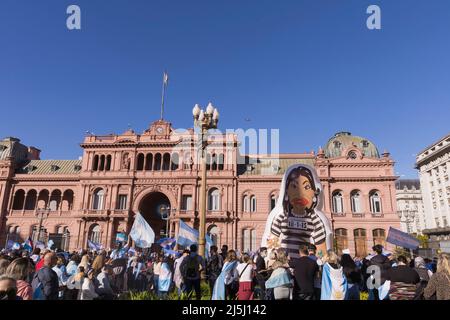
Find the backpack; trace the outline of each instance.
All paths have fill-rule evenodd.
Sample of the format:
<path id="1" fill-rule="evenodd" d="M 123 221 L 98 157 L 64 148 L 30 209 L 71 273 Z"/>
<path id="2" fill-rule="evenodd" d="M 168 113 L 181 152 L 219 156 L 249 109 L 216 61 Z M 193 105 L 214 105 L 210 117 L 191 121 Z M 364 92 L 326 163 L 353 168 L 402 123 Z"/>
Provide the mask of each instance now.
<path id="1" fill-rule="evenodd" d="M 199 263 L 197 257 L 198 256 L 189 256 L 184 259 L 187 259 L 183 269 L 182 272 L 183 278 L 188 279 L 195 279 L 199 277 Z"/>
<path id="2" fill-rule="evenodd" d="M 43 285 L 41 281 L 39 280 L 38 273 L 36 273 L 32 282 L 33 295 L 32 299 L 35 300 L 45 300 L 45 298 L 43 290 Z"/>

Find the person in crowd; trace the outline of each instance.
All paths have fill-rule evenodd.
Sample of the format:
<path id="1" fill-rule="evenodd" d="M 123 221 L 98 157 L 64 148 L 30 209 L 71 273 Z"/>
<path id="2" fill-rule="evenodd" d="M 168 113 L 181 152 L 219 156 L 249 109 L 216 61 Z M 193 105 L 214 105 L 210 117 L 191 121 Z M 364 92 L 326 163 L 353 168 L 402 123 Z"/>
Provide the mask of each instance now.
<path id="1" fill-rule="evenodd" d="M 66 285 L 66 281 L 68 280 L 68 276 L 66 272 L 65 260 L 63 256 L 57 256 L 57 262 L 55 266 L 53 267 L 53 271 L 55 271 L 58 277 L 58 281 L 60 289 L 59 296 L 61 299 L 63 296 Z"/>
<path id="2" fill-rule="evenodd" d="M 228 270 L 225 275 L 224 282 L 225 280 L 225 295 L 227 300 L 235 300 L 239 289 L 239 276 L 237 268 L 239 261 L 237 257 L 236 251 L 232 250 L 229 250 L 222 269 L 224 270 Z M 233 265 L 233 268 L 228 268 L 228 265 Z"/>
<path id="3" fill-rule="evenodd" d="M 30 272 L 32 272 L 32 268 L 30 260 L 27 258 L 18 258 L 11 262 L 6 271 L 5 275 L 16 280 L 17 296 L 21 297 L 24 300 L 32 300 L 33 295 L 33 291 L 30 282 Z"/>
<path id="4" fill-rule="evenodd" d="M 390 285 L 389 296 L 389 300 L 413 300 L 416 292 L 416 287 L 420 280 L 419 274 L 412 268 L 409 267 L 408 262 L 406 256 L 400 255 L 397 259 L 397 266 L 390 268 L 387 272 L 387 280 L 391 281 Z"/>
<path id="5" fill-rule="evenodd" d="M 228 245 L 222 245 L 221 251 L 220 255 L 222 256 L 222 261 L 225 261 L 227 257 L 228 253 Z"/>
<path id="6" fill-rule="evenodd" d="M 380 282 L 380 286 L 384 285 L 387 277 L 387 273 L 391 266 L 391 262 L 387 256 L 383 255 L 383 246 L 378 244 L 378 245 L 373 246 L 373 250 L 375 255 L 371 257 L 369 261 L 368 266 L 379 266 Z M 369 294 L 369 300 L 379 300 L 379 293 L 377 288 L 368 288 Z M 373 279 L 373 284 L 375 281 Z"/>
<path id="7" fill-rule="evenodd" d="M 220 274 L 221 271 L 223 266 L 223 260 L 222 256 L 218 253 L 218 249 L 217 246 L 213 245 L 210 248 L 210 256 L 208 260 L 207 261 L 206 269 L 206 273 L 210 290 L 212 293 L 214 286 L 215 282 Z"/>
<path id="8" fill-rule="evenodd" d="M 163 259 L 163 257 L 159 255 L 158 255 L 155 260 L 155 262 L 153 265 L 153 271 L 154 291 L 156 295 L 159 295 L 159 276 Z"/>
<path id="9" fill-rule="evenodd" d="M 431 277 L 424 291 L 424 295 L 425 299 L 430 300 L 434 299 L 439 300 L 450 300 L 450 255 L 445 253 L 441 253 L 438 258 L 437 264 L 436 271 Z"/>
<path id="10" fill-rule="evenodd" d="M 92 268 L 94 271 L 95 275 L 97 275 L 101 272 L 106 263 L 106 253 L 105 251 L 101 251 L 99 255 L 96 256 L 92 264 Z"/>
<path id="11" fill-rule="evenodd" d="M 75 255 L 72 255 L 69 262 L 66 267 L 66 272 L 69 277 L 74 275 L 77 272 L 78 266 L 80 262 L 80 258 L 78 254 L 73 254 Z"/>
<path id="12" fill-rule="evenodd" d="M 102 269 L 100 273 L 98 274 L 97 279 L 98 282 L 97 291 L 100 297 L 105 300 L 112 300 L 115 296 L 115 294 L 111 286 L 110 279 L 112 274 L 112 270 L 111 266 L 107 265 L 105 265 Z M 95 271 L 94 269 L 94 273 L 95 275 Z M 95 281 L 94 284 L 96 283 Z"/>
<path id="13" fill-rule="evenodd" d="M 241 262 L 236 268 L 238 275 L 239 286 L 238 293 L 238 300 L 253 300 L 253 281 L 255 274 L 255 268 L 249 255 L 244 253 L 241 258 Z"/>
<path id="14" fill-rule="evenodd" d="M 68 288 L 66 295 L 65 300 L 78 300 L 80 299 L 82 286 L 85 276 L 85 270 L 83 266 L 79 266 L 76 273 L 67 280 L 67 290 Z"/>
<path id="15" fill-rule="evenodd" d="M 10 261 L 8 259 L 4 258 L 0 258 L 0 276 L 5 274 L 8 267 L 10 263 Z"/>
<path id="16" fill-rule="evenodd" d="M 429 270 L 427 269 L 425 261 L 422 257 L 418 256 L 413 260 L 414 262 L 414 269 L 418 274 L 420 278 L 420 282 L 418 284 L 416 289 L 416 293 L 414 299 L 417 300 L 422 300 L 424 299 L 423 294 L 424 290 L 428 283 L 433 273 Z"/>
<path id="17" fill-rule="evenodd" d="M 318 270 L 315 275 L 314 278 L 314 296 L 315 300 L 320 300 L 321 292 L 321 273 L 322 261 L 316 254 L 317 248 L 314 244 L 310 244 L 309 246 L 308 244 L 308 258 L 309 258 L 316 262 L 318 266 Z"/>
<path id="18" fill-rule="evenodd" d="M 319 267 L 315 261 L 309 257 L 309 251 L 307 245 L 300 245 L 299 252 L 300 258 L 296 259 L 292 259 L 289 264 L 294 271 L 294 276 L 295 280 L 294 283 L 293 298 L 296 300 L 315 300 L 314 289 L 314 283 L 315 277 L 319 271 Z"/>
<path id="19" fill-rule="evenodd" d="M 169 257 L 164 257 L 161 266 L 159 277 L 158 289 L 159 291 L 159 297 L 164 300 L 168 298 L 168 293 L 172 287 L 172 271 L 170 265 L 170 261 Z"/>
<path id="20" fill-rule="evenodd" d="M 35 264 L 38 263 L 41 257 L 40 256 L 41 249 L 39 248 L 34 248 L 32 252 L 31 258 Z"/>
<path id="21" fill-rule="evenodd" d="M 338 257 L 334 251 L 328 249 L 327 254 L 324 258 L 324 262 L 322 275 L 321 296 L 321 300 L 344 300 L 347 292 L 347 281 L 342 268 L 338 262 Z"/>
<path id="22" fill-rule="evenodd" d="M 180 267 L 184 259 L 189 255 L 190 251 L 187 249 L 185 249 L 180 257 L 175 260 L 174 265 L 174 275 L 173 280 L 178 292 L 178 295 L 180 295 L 185 291 L 184 288 L 183 278 L 181 272 Z"/>
<path id="23" fill-rule="evenodd" d="M 79 267 L 83 267 L 86 272 L 90 267 L 90 258 L 88 254 L 84 254 L 83 256 L 82 254 L 82 258 L 81 261 L 78 266 Z"/>
<path id="24" fill-rule="evenodd" d="M 51 252 L 50 250 L 46 249 L 40 251 L 40 258 L 38 262 L 36 263 L 35 267 L 35 271 L 37 272 L 43 267 L 45 263 L 44 262 L 44 258 L 47 253 Z"/>
<path id="25" fill-rule="evenodd" d="M 93 300 L 98 298 L 99 296 L 96 291 L 94 278 L 95 280 L 95 272 L 93 269 L 89 269 L 86 276 L 83 280 L 80 292 L 80 300 Z"/>
<path id="26" fill-rule="evenodd" d="M 255 267 L 255 277 L 260 290 L 261 295 L 260 299 L 265 301 L 266 297 L 265 293 L 266 291 L 265 282 L 267 281 L 268 277 L 268 273 L 267 271 L 265 258 L 267 257 L 267 248 L 265 247 L 261 247 L 258 251 L 254 259 Z"/>
<path id="27" fill-rule="evenodd" d="M 350 251 L 348 249 L 344 249 L 341 258 L 340 263 L 343 268 L 343 271 L 348 283 L 348 289 L 344 300 L 360 300 L 360 284 L 362 280 L 361 276 L 361 272 L 357 266 L 355 262 L 350 255 Z"/>
<path id="28" fill-rule="evenodd" d="M 5 275 L 0 275 L 0 300 L 21 300 L 21 297 L 17 295 L 17 293 L 16 280 L 12 278 Z"/>
<path id="29" fill-rule="evenodd" d="M 190 252 L 188 256 L 184 258 L 180 266 L 180 269 L 185 287 L 186 293 L 188 294 L 188 298 L 190 298 L 193 289 L 195 291 L 197 300 L 201 300 L 200 275 L 201 271 L 205 269 L 205 261 L 201 256 L 197 254 L 198 245 L 192 244 L 190 247 Z"/>
<path id="30" fill-rule="evenodd" d="M 52 268 L 56 265 L 57 259 L 56 254 L 52 252 L 47 252 L 42 260 L 44 265 L 35 273 L 32 283 L 33 290 L 34 292 L 39 289 L 41 292 L 39 298 L 43 300 L 58 300 L 59 288 L 58 277 L 56 273 Z"/>
<path id="31" fill-rule="evenodd" d="M 289 260 L 287 255 L 284 249 L 280 248 L 276 250 L 276 259 L 270 267 L 272 270 L 271 274 L 268 280 L 266 281 L 265 286 L 267 289 L 272 290 L 269 297 L 275 300 L 288 300 L 292 299 L 293 291 L 293 283 L 291 274 L 289 270 Z"/>

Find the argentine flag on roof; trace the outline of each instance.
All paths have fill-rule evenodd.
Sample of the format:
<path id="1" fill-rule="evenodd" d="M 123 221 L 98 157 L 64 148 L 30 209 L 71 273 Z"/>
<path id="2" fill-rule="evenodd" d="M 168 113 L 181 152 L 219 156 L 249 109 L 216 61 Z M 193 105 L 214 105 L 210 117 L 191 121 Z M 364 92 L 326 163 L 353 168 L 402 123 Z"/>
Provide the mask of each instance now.
<path id="1" fill-rule="evenodd" d="M 149 248 L 154 242 L 155 237 L 155 233 L 145 219 L 140 213 L 137 213 L 131 231 L 129 235 L 135 242 L 136 246 L 143 248 Z"/>
<path id="2" fill-rule="evenodd" d="M 178 233 L 177 243 L 185 247 L 189 246 L 193 244 L 197 244 L 198 242 L 199 234 L 198 230 L 194 229 L 185 223 L 184 221 L 180 220 L 179 232 Z"/>

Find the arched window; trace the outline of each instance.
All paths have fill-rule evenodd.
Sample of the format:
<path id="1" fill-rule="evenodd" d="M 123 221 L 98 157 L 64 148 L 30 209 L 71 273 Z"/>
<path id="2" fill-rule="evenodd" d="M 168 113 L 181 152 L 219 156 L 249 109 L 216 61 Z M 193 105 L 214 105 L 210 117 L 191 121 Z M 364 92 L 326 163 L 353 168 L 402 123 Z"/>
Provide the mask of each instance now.
<path id="1" fill-rule="evenodd" d="M 20 228 L 21 227 L 12 225 L 13 226 L 9 226 L 8 230 L 7 239 L 6 239 L 7 241 L 20 242 Z"/>
<path id="2" fill-rule="evenodd" d="M 27 193 L 25 204 L 25 210 L 33 210 L 36 208 L 37 200 L 37 191 L 33 189 L 34 190 L 29 190 Z"/>
<path id="3" fill-rule="evenodd" d="M 344 212 L 343 205 L 343 199 L 342 192 L 340 191 L 335 191 L 334 193 L 333 191 L 332 199 L 333 213 L 337 213 L 339 214 Z"/>
<path id="4" fill-rule="evenodd" d="M 153 164 L 153 155 L 152 153 L 148 153 L 146 156 L 145 163 L 145 170 L 148 171 L 152 170 Z"/>
<path id="5" fill-rule="evenodd" d="M 212 225 L 207 229 L 209 229 L 208 233 L 210 234 L 211 239 L 213 243 L 213 245 L 218 246 L 219 244 L 218 239 L 219 241 L 219 229 L 216 225 Z"/>
<path id="6" fill-rule="evenodd" d="M 95 155 L 93 161 L 92 165 L 92 169 L 93 171 L 97 171 L 98 170 L 99 160 L 99 156 L 97 155 Z"/>
<path id="7" fill-rule="evenodd" d="M 91 227 L 91 231 L 89 236 L 89 240 L 94 243 L 99 244 L 101 243 L 101 229 L 99 225 L 98 224 L 95 224 Z"/>
<path id="8" fill-rule="evenodd" d="M 103 189 L 98 189 L 94 192 L 93 197 L 93 204 L 92 209 L 95 210 L 101 210 L 103 209 L 104 201 L 104 197 L 105 193 Z"/>
<path id="9" fill-rule="evenodd" d="M 249 212 L 250 210 L 250 201 L 249 196 L 245 195 L 243 199 L 243 211 L 245 212 Z"/>
<path id="10" fill-rule="evenodd" d="M 56 248 L 59 248 L 65 251 L 68 251 L 69 247 L 70 235 L 70 233 L 67 226 L 58 226 L 57 229 L 57 233 L 55 237 L 54 235 L 54 241 Z"/>
<path id="11" fill-rule="evenodd" d="M 276 204 L 277 198 L 275 194 L 272 194 L 270 200 L 270 209 L 273 210 L 275 208 Z"/>
<path id="12" fill-rule="evenodd" d="M 341 255 L 343 250 L 347 248 L 348 248 L 348 242 L 347 233 L 347 229 L 341 228 L 339 228 L 335 230 L 336 240 L 337 249 L 338 255 Z"/>
<path id="13" fill-rule="evenodd" d="M 173 171 L 178 170 L 179 166 L 179 154 L 175 152 L 175 153 L 172 154 L 171 159 L 171 170 Z"/>
<path id="14" fill-rule="evenodd" d="M 105 169 L 106 171 L 110 171 L 111 169 L 111 163 L 112 159 L 111 155 L 107 155 L 106 160 L 106 165 Z"/>
<path id="15" fill-rule="evenodd" d="M 160 171 L 161 169 L 161 164 L 162 158 L 160 153 L 156 153 L 155 155 L 154 162 L 154 170 L 156 171 Z"/>
<path id="16" fill-rule="evenodd" d="M 355 190 L 351 192 L 351 209 L 353 213 L 360 213 L 362 212 L 361 205 L 361 195 L 359 191 Z"/>
<path id="17" fill-rule="evenodd" d="M 250 237 L 251 235 L 251 246 L 250 250 L 253 252 L 256 252 L 257 250 L 257 245 L 256 230 L 252 229 L 251 232 Z"/>
<path id="18" fill-rule="evenodd" d="M 69 189 L 65 191 L 63 197 L 63 204 L 62 209 L 63 211 L 67 211 L 72 210 L 73 206 L 74 198 L 74 192 L 71 190 Z"/>
<path id="19" fill-rule="evenodd" d="M 250 251 L 250 247 L 251 241 L 250 236 L 251 238 L 251 231 L 248 229 L 244 229 L 243 232 L 242 253 L 243 252 L 245 253 Z"/>
<path id="20" fill-rule="evenodd" d="M 208 153 L 207 152 L 206 159 L 206 170 L 210 170 L 211 169 L 212 159 L 211 155 Z"/>
<path id="21" fill-rule="evenodd" d="M 377 191 L 372 191 L 370 194 L 369 199 L 370 197 L 370 206 L 371 212 L 377 214 L 377 213 L 381 213 L 381 200 L 380 193 Z"/>
<path id="22" fill-rule="evenodd" d="M 212 160 L 212 170 L 215 171 L 216 171 L 218 167 L 217 162 L 217 156 L 218 155 L 214 154 L 212 156 L 211 162 Z"/>
<path id="23" fill-rule="evenodd" d="M 208 195 L 208 210 L 213 211 L 219 211 L 220 209 L 220 193 L 218 189 L 216 188 L 214 188 L 210 190 Z"/>
<path id="24" fill-rule="evenodd" d="M 34 243 L 36 243 L 39 239 L 38 225 L 33 225 L 31 229 L 31 238 Z"/>
<path id="25" fill-rule="evenodd" d="M 256 212 L 257 208 L 257 205 L 256 196 L 251 196 L 250 201 L 250 211 L 252 212 Z"/>
<path id="26" fill-rule="evenodd" d="M 14 197 L 13 210 L 22 210 L 24 207 L 25 195 L 25 191 L 21 189 L 15 192 Z"/>
<path id="27" fill-rule="evenodd" d="M 162 169 L 163 171 L 167 171 L 170 170 L 170 155 L 169 153 L 165 153 L 163 156 L 163 165 Z"/>
<path id="28" fill-rule="evenodd" d="M 360 257 L 364 257 L 368 254 L 367 253 L 366 230 L 364 229 L 355 229 L 354 232 L 355 252 L 355 256 Z"/>
<path id="29" fill-rule="evenodd" d="M 61 191 L 59 190 L 53 190 L 50 197 L 49 208 L 52 211 L 56 211 L 59 209 L 61 200 Z"/>
<path id="30" fill-rule="evenodd" d="M 103 171 L 105 167 L 105 155 L 101 155 L 100 158 L 100 160 L 99 171 Z"/>
<path id="31" fill-rule="evenodd" d="M 224 156 L 223 154 L 219 154 L 218 159 L 218 170 L 224 170 Z"/>
<path id="32" fill-rule="evenodd" d="M 144 169 L 144 154 L 140 153 L 139 153 L 137 157 L 137 165 L 136 170 L 141 171 Z"/>

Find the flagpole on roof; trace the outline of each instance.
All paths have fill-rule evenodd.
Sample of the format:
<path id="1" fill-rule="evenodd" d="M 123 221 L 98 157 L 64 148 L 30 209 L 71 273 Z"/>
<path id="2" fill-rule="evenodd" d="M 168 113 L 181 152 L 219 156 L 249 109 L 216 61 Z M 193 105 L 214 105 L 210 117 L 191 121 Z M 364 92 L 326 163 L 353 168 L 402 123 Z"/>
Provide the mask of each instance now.
<path id="1" fill-rule="evenodd" d="M 159 119 L 163 120 L 164 106 L 165 94 L 166 88 L 168 84 L 168 75 L 167 71 L 164 71 L 163 78 L 162 93 L 161 110 L 161 118 Z"/>

